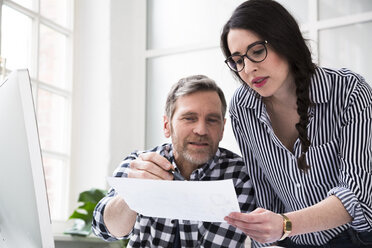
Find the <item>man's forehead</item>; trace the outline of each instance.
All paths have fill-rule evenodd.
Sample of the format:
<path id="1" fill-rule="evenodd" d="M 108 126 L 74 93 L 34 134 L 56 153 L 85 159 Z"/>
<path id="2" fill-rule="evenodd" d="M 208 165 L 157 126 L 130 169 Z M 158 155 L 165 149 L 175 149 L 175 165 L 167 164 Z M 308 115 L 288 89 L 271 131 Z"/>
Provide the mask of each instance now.
<path id="1" fill-rule="evenodd" d="M 217 102 L 221 103 L 221 101 L 217 92 L 212 90 L 200 90 L 202 91 L 198 91 L 186 94 L 179 96 L 177 100 L 176 99 L 176 103 L 180 101 L 185 101 L 189 100 L 191 101 L 195 101 L 195 103 L 199 103 L 198 102 L 194 100 L 198 99 L 201 102 L 212 102 L 219 101 Z M 208 98 L 206 98 L 206 95 L 208 95 Z"/>
<path id="2" fill-rule="evenodd" d="M 185 95 L 179 97 L 175 103 L 175 112 L 178 112 L 180 114 L 197 114 L 202 111 L 205 113 L 213 115 L 217 115 L 219 116 L 223 114 L 221 108 L 222 104 L 217 92 L 213 91 L 202 91 L 204 92 L 197 92 Z M 209 96 L 205 96 L 203 93 L 209 94 Z M 198 95 L 197 93 L 202 93 Z"/>

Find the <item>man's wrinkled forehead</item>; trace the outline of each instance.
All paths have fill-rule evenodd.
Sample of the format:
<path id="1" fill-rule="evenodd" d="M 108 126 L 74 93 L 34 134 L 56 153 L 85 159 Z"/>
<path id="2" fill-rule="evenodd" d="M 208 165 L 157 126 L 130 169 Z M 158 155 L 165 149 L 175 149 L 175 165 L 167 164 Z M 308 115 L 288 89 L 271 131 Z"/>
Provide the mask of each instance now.
<path id="1" fill-rule="evenodd" d="M 183 103 L 182 99 L 195 95 L 197 95 L 197 93 L 206 92 L 214 92 L 218 96 L 218 94 L 216 91 L 198 91 L 193 93 L 185 94 L 183 95 L 178 97 L 174 104 L 174 110 L 173 108 L 172 118 L 177 111 L 181 113 L 178 114 L 185 115 L 198 115 L 199 113 L 200 108 L 198 108 L 195 106 L 190 106 Z M 210 110 L 208 114 L 206 115 L 213 117 L 223 118 L 222 108 L 222 104 L 220 99 L 218 98 L 218 108 L 215 108 L 215 110 Z M 204 106 L 199 106 L 202 107 Z"/>

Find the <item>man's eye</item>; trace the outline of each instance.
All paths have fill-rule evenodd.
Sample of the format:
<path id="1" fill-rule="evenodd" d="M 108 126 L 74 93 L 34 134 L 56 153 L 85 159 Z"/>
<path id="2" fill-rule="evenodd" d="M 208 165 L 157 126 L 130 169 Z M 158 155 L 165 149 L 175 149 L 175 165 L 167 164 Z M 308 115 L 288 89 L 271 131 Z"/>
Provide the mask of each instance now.
<path id="1" fill-rule="evenodd" d="M 218 119 L 208 119 L 208 122 L 213 123 L 215 123 L 219 121 Z"/>

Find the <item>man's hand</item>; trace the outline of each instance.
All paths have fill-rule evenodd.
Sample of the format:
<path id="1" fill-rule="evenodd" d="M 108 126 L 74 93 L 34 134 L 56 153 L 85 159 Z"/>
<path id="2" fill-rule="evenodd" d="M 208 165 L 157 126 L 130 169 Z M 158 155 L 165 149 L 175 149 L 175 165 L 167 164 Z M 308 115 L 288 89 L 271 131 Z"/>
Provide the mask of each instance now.
<path id="1" fill-rule="evenodd" d="M 136 219 L 137 213 L 130 209 L 129 207 L 122 197 L 116 196 L 110 200 L 107 204 L 105 208 L 103 216 L 105 225 L 111 234 L 118 238 L 122 237 L 130 233 L 135 223 Z"/>
<path id="2" fill-rule="evenodd" d="M 128 175 L 129 178 L 158 179 L 156 180 L 173 180 L 173 175 L 167 171 L 174 169 L 173 165 L 164 157 L 157 153 L 153 152 L 148 153 L 144 153 L 140 154 L 138 158 L 130 163 L 130 169 Z"/>
<path id="3" fill-rule="evenodd" d="M 130 169 L 128 173 L 128 177 L 131 178 L 155 179 L 162 180 L 173 180 L 173 175 L 167 171 L 175 169 L 172 164 L 165 158 L 159 154 L 154 152 L 140 154 L 137 159 L 130 162 Z M 129 234 L 135 224 L 137 213 L 130 209 L 126 202 L 121 198 L 122 197 L 117 196 L 108 202 L 105 209 L 103 218 L 106 225 L 110 233 L 117 237 L 121 237 Z"/>

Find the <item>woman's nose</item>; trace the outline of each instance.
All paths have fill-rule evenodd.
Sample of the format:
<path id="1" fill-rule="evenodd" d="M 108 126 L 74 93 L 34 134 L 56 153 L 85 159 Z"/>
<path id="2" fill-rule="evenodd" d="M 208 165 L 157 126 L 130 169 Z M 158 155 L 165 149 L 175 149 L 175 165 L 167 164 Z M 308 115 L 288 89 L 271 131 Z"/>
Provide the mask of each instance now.
<path id="1" fill-rule="evenodd" d="M 257 67 L 258 63 L 252 62 L 252 61 L 247 58 L 249 57 L 244 57 L 244 71 L 247 75 L 248 74 L 252 72 L 257 70 Z"/>

